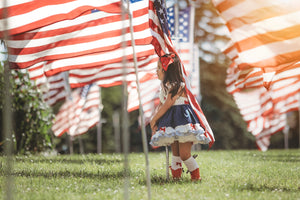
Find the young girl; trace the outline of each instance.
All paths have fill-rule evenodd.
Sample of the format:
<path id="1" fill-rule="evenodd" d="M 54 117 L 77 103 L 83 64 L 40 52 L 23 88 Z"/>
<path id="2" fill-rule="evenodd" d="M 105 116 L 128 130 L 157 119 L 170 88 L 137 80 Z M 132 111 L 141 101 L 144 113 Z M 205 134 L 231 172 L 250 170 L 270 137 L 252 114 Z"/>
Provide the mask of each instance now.
<path id="1" fill-rule="evenodd" d="M 204 130 L 200 125 L 200 123 L 188 100 L 185 90 L 185 84 L 182 76 L 180 60 L 175 53 L 163 55 L 158 62 L 157 69 L 157 76 L 162 82 L 160 96 L 160 104 L 150 123 L 152 131 L 152 136 L 150 144 L 154 146 L 162 146 L 171 145 L 172 155 L 172 159 L 170 169 L 174 179 L 180 179 L 182 172 L 182 160 L 191 174 L 191 180 L 194 181 L 201 180 L 198 164 L 191 155 L 191 148 L 194 143 L 208 144 L 211 140 L 204 135 Z"/>

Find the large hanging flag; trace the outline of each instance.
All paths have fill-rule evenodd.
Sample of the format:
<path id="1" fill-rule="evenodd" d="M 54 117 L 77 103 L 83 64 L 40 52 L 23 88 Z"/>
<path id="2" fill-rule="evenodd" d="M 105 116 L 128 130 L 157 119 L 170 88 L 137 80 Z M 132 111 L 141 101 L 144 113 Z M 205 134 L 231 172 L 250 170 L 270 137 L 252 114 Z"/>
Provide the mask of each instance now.
<path id="1" fill-rule="evenodd" d="M 154 0 L 149 0 L 149 23 L 152 30 L 152 34 L 153 38 L 152 43 L 155 49 L 158 56 L 161 56 L 167 53 L 172 52 L 178 54 L 175 49 L 171 40 L 168 26 L 167 15 L 165 7 L 164 1 Z M 195 97 L 192 93 L 190 83 L 188 82 L 188 78 L 187 74 L 183 65 L 182 66 L 182 71 L 185 82 L 187 95 L 192 107 L 200 121 L 201 125 L 205 130 L 205 136 L 211 139 L 210 146 L 215 142 L 213 133 L 208 123 L 204 114 Z"/>
<path id="2" fill-rule="evenodd" d="M 20 1 L 12 0 L 2 0 L 0 3 L 0 37 L 3 37 L 6 30 L 9 35 L 13 35 L 29 31 L 45 26 L 64 20 L 71 20 L 81 15 L 84 15 L 88 13 L 93 9 L 97 9 L 101 10 L 105 12 L 114 13 L 121 13 L 121 0 L 107 0 L 103 1 L 95 0 L 53 0 L 49 1 L 41 0 L 37 1 L 31 0 L 24 0 Z M 5 17 L 8 21 L 7 27 L 4 27 L 4 19 Z"/>
<path id="3" fill-rule="evenodd" d="M 98 53 L 84 55 L 56 60 L 38 63 L 32 66 L 32 68 L 38 69 L 38 73 L 40 73 L 40 76 L 44 76 L 48 77 L 60 72 L 72 70 L 77 69 L 90 69 L 99 67 L 105 65 L 115 63 L 121 63 L 123 59 L 128 60 L 133 60 L 133 51 L 131 45 L 123 49 L 119 48 L 115 50 L 102 52 Z M 135 47 L 136 57 L 146 57 L 153 54 L 154 50 L 152 45 L 139 45 Z"/>
<path id="4" fill-rule="evenodd" d="M 262 1 L 258 0 L 212 0 L 215 6 L 219 12 L 222 18 L 226 21 L 226 25 L 230 32 L 232 41 L 233 41 L 238 51 L 238 56 L 237 63 L 240 68 L 258 67 L 262 68 L 266 71 L 275 71 L 281 66 L 299 61 L 300 53 L 300 26 L 300 1 L 296 0 L 289 0 L 285 1 L 279 0 L 266 0 Z"/>
<path id="5" fill-rule="evenodd" d="M 102 105 L 100 105 L 100 93 L 98 85 L 87 85 L 84 87 L 75 89 L 72 93 L 71 98 L 67 99 L 65 103 L 63 104 L 55 118 L 54 125 L 52 126 L 52 130 L 57 137 L 62 136 L 66 132 L 72 136 L 76 136 L 85 133 L 89 129 L 94 126 L 99 122 L 99 110 Z"/>
<path id="6" fill-rule="evenodd" d="M 117 85 L 121 85 L 124 78 L 127 82 L 136 81 L 136 77 L 135 72 L 134 63 L 133 59 L 131 59 L 126 61 L 126 71 L 124 71 L 124 63 L 120 62 L 120 61 L 115 63 L 104 65 L 97 66 L 93 68 L 83 69 L 75 69 L 69 71 L 69 83 L 72 88 L 76 87 L 80 87 L 87 84 L 94 83 L 101 87 L 109 87 Z M 157 66 L 157 62 L 158 58 L 154 55 L 149 55 L 151 56 L 140 57 L 137 59 L 138 73 L 155 71 Z M 125 73 L 126 77 L 123 77 L 123 73 Z"/>
<path id="7" fill-rule="evenodd" d="M 248 125 L 248 131 L 255 137 L 257 146 L 260 150 L 265 151 L 269 148 L 271 135 L 275 134 L 284 129 L 287 124 L 286 117 L 286 113 L 291 111 L 298 110 L 300 105 L 300 87 L 299 83 L 300 79 L 299 72 L 300 69 L 299 64 L 292 65 L 282 70 L 278 70 L 275 74 L 271 85 L 267 90 L 263 85 L 262 72 L 261 68 L 255 68 L 240 70 L 235 62 L 235 60 L 238 56 L 236 48 L 232 45 L 224 51 L 226 54 L 233 62 L 227 70 L 227 74 L 226 83 L 228 92 L 232 94 L 243 118 Z"/>
<path id="8" fill-rule="evenodd" d="M 71 58 L 87 55 L 97 55 L 101 53 L 112 51 L 119 49 L 124 45 L 131 46 L 130 22 L 126 13 L 123 18 L 122 13 L 110 13 L 100 10 L 97 12 L 92 12 L 75 18 L 70 20 L 64 20 L 33 30 L 10 36 L 6 42 L 9 54 L 9 61 L 12 68 L 26 68 L 35 64 L 43 62 L 46 67 L 56 60 Z M 148 18 L 148 5 L 145 0 L 133 3 L 131 12 L 133 16 L 133 35 L 136 45 L 145 45 L 150 44 L 152 38 L 149 27 Z M 107 60 L 114 56 L 106 55 Z M 78 66 L 75 68 L 86 67 L 85 65 Z M 54 67 L 52 74 L 57 70 Z M 61 70 L 67 70 L 65 67 Z"/>
<path id="9" fill-rule="evenodd" d="M 152 40 L 152 45 L 154 46 L 156 53 L 159 57 L 167 53 L 172 52 L 176 52 L 174 48 L 172 43 L 168 26 L 167 15 L 166 9 L 164 3 L 164 1 L 154 0 L 149 0 L 149 26 L 150 26 L 153 39 Z"/>

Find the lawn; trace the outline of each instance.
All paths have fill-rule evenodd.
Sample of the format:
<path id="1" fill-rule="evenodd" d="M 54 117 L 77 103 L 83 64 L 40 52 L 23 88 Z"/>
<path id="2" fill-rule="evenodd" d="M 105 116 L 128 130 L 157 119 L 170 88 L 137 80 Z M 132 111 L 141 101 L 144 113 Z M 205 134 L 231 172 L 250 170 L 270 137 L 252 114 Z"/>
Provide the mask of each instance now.
<path id="1" fill-rule="evenodd" d="M 185 173 L 181 181 L 166 180 L 165 167 L 165 153 L 149 153 L 151 180 L 151 191 L 152 199 L 236 199 L 240 200 L 253 199 L 300 199 L 300 150 L 270 150 L 266 152 L 261 152 L 254 150 L 232 151 L 207 151 L 193 152 L 199 155 L 196 159 L 200 167 L 202 179 L 201 183 L 191 183 L 189 174 Z M 13 193 L 14 199 L 21 200 L 60 200 L 124 199 L 124 178 L 123 174 L 124 158 L 122 154 L 82 155 L 38 156 L 14 156 L 13 179 L 14 184 Z M 130 175 L 128 188 L 129 188 L 129 199 L 147 199 L 147 191 L 145 171 L 145 158 L 143 153 L 131 153 L 129 157 Z M 4 186 L 6 179 L 4 173 L 5 157 L 0 157 L 1 181 L 1 199 L 4 199 Z"/>

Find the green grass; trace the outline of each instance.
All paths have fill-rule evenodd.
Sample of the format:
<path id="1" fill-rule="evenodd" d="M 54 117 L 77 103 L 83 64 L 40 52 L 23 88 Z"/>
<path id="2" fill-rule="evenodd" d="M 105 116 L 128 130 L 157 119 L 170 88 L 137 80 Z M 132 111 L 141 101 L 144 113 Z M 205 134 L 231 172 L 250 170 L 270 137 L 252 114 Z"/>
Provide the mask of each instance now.
<path id="1" fill-rule="evenodd" d="M 182 181 L 166 180 L 165 167 L 165 153 L 149 153 L 151 180 L 151 189 L 152 199 L 235 199 L 239 200 L 254 199 L 300 199 L 300 150 L 271 150 L 264 152 L 243 150 L 245 151 L 206 151 L 196 152 L 198 156 L 197 161 L 200 167 L 202 179 L 202 183 L 191 183 L 189 174 L 184 173 Z M 14 156 L 13 178 L 14 184 L 13 193 L 14 199 L 21 200 L 54 200 L 113 199 L 124 199 L 124 178 L 123 174 L 124 158 L 122 154 L 104 154 L 100 155 L 48 156 Z M 134 153 L 129 155 L 130 166 L 129 191 L 129 199 L 147 199 L 147 191 L 145 171 L 145 156 L 141 153 Z M 4 172 L 5 158 L 0 156 L 1 180 L 1 199 L 4 199 L 4 186 L 6 178 Z"/>

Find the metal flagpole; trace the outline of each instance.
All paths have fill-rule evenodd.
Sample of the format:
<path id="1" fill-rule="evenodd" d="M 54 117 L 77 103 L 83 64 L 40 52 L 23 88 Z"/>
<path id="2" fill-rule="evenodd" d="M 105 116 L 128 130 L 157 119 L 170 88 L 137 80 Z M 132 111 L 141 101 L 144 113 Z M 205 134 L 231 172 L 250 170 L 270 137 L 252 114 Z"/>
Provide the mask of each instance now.
<path id="1" fill-rule="evenodd" d="M 192 53 L 192 68 L 199 67 L 199 62 L 196 62 L 195 59 L 199 59 L 200 58 L 195 58 L 196 54 L 195 51 L 197 50 L 194 45 L 194 30 L 195 12 L 195 3 L 194 3 L 190 1 L 191 9 L 190 7 L 189 30 L 190 28 L 189 35 L 189 43 L 192 45 L 189 45 L 193 48 L 191 49 Z M 196 76 L 199 78 L 198 80 L 198 84 L 199 88 L 198 87 L 199 96 L 196 96 L 199 101 L 200 101 L 201 93 L 200 82 L 200 75 Z M 201 150 L 201 144 L 195 144 L 197 145 L 193 145 L 193 150 Z M 197 73 L 200 73 L 200 70 L 196 70 Z M 200 105 L 200 102 L 199 103 Z"/>
<path id="2" fill-rule="evenodd" d="M 101 87 L 99 87 L 99 94 L 100 92 L 99 99 L 99 121 L 97 125 L 97 152 L 98 154 L 102 153 L 102 119 L 101 121 L 102 116 L 101 116 L 103 108 L 102 102 Z"/>
<path id="3" fill-rule="evenodd" d="M 14 181 L 12 176 L 13 166 L 13 161 L 12 156 L 13 152 L 12 123 L 13 118 L 12 117 L 12 111 L 11 106 L 12 108 L 11 99 L 11 92 L 10 94 L 11 87 L 10 80 L 11 76 L 9 66 L 6 61 L 3 67 L 4 67 L 4 83 L 3 114 L 3 121 L 4 145 L 4 151 L 6 158 L 6 164 L 4 168 L 5 180 L 5 190 L 4 188 L 5 195 L 4 199 L 9 200 L 13 199 L 13 191 Z M 3 24 L 4 30 L 8 30 L 8 22 L 7 18 L 8 14 L 6 4 L 6 0 L 4 0 L 3 11 Z M 4 41 L 7 41 L 9 36 L 8 35 L 8 31 L 4 31 Z"/>
<path id="4" fill-rule="evenodd" d="M 13 178 L 11 174 L 12 174 L 13 168 L 13 157 L 12 159 L 13 151 L 12 124 L 12 117 L 11 106 L 12 108 L 11 100 L 11 96 L 10 91 L 11 87 L 10 82 L 10 78 L 11 76 L 9 67 L 7 63 L 5 63 L 4 66 L 4 93 L 3 104 L 4 102 L 3 109 L 3 122 L 4 144 L 4 150 L 6 158 L 6 164 L 4 168 L 4 173 L 6 178 L 5 180 L 6 182 L 4 192 L 5 190 L 5 199 L 9 200 L 14 198 L 13 197 L 13 192 L 12 194 L 13 186 Z"/>
<path id="5" fill-rule="evenodd" d="M 129 178 L 129 161 L 128 159 L 130 135 L 129 134 L 129 127 L 127 107 L 128 93 L 127 88 L 126 73 L 127 75 L 126 68 L 126 51 L 125 53 L 126 44 L 125 37 L 126 31 L 124 27 L 124 23 L 123 23 L 122 24 L 122 47 L 123 51 L 122 64 L 123 67 L 122 90 L 123 99 L 122 104 L 122 137 L 124 160 L 124 199 L 127 200 L 129 199 L 129 186 L 130 182 Z M 121 4 L 122 10 L 122 23 L 125 19 L 126 9 L 126 5 L 127 4 L 123 3 Z"/>
<path id="6" fill-rule="evenodd" d="M 174 27 L 174 35 L 175 43 L 174 45 L 176 49 L 177 47 L 177 51 L 179 47 L 180 47 L 178 38 L 179 24 L 179 19 L 178 21 L 179 16 L 179 12 L 178 1 L 175 1 L 174 6 L 174 20 L 175 18 Z M 169 153 L 168 144 L 165 148 L 166 158 L 166 164 L 165 169 L 166 167 L 166 180 L 169 180 Z"/>
<path id="7" fill-rule="evenodd" d="M 135 43 L 134 39 L 133 30 L 132 14 L 130 11 L 130 3 L 131 2 L 127 1 L 128 8 L 128 12 L 130 25 L 131 41 L 133 52 L 134 63 L 136 78 L 137 89 L 139 102 L 139 112 L 141 119 L 141 126 L 142 136 L 143 148 L 145 156 L 146 166 L 146 178 L 148 193 L 148 199 L 151 199 L 151 186 L 150 171 L 149 167 L 148 148 L 147 139 L 146 135 L 144 113 L 142 107 L 141 97 L 140 90 L 140 84 L 138 75 L 137 58 L 135 52 Z"/>
<path id="8" fill-rule="evenodd" d="M 288 124 L 286 124 L 283 130 L 284 138 L 284 147 L 287 151 L 289 148 L 289 144 L 288 140 L 289 130 L 290 128 Z"/>
<path id="9" fill-rule="evenodd" d="M 168 146 L 165 146 L 166 156 L 166 180 L 169 180 L 169 151 Z"/>
<path id="10" fill-rule="evenodd" d="M 68 80 L 69 75 L 67 71 L 65 71 L 64 73 L 63 71 L 64 87 L 67 93 L 67 97 L 70 101 L 72 99 L 70 86 Z M 72 154 L 73 154 L 73 136 L 69 135 L 68 139 L 69 138 L 68 144 L 69 146 L 69 153 Z"/>
<path id="11" fill-rule="evenodd" d="M 120 115 L 118 111 L 114 111 L 112 118 L 113 122 L 114 131 L 115 145 L 115 149 L 116 153 L 120 153 L 121 152 L 120 141 Z"/>

